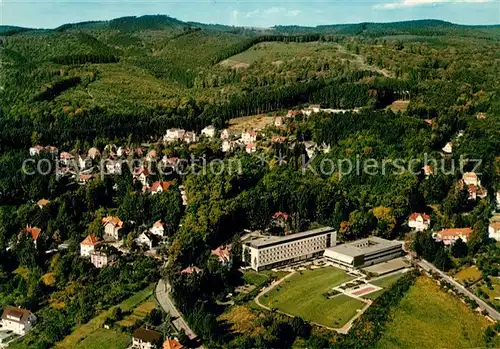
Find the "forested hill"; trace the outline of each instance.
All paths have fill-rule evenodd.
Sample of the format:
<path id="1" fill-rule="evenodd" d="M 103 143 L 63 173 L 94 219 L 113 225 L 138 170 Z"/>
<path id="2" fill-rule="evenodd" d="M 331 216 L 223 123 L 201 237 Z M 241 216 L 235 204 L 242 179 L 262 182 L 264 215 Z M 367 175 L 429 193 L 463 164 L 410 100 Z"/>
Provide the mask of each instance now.
<path id="1" fill-rule="evenodd" d="M 500 30 L 498 26 L 462 26 L 440 21 L 429 20 L 378 24 L 372 23 L 320 26 L 312 28 L 300 27 L 246 28 L 185 22 L 163 15 L 125 17 L 107 21 L 93 21 L 63 25 L 57 28 L 39 30 L 14 27 L 0 27 L 0 45 L 3 71 L 0 89 L 1 108 L 0 113 L 0 147 L 26 147 L 33 143 L 71 143 L 74 139 L 90 140 L 100 136 L 106 138 L 125 137 L 132 132 L 135 137 L 158 137 L 167 127 L 178 126 L 197 130 L 208 124 L 224 125 L 230 118 L 253 114 L 278 111 L 308 103 L 320 103 L 326 107 L 339 108 L 365 107 L 383 109 L 395 99 L 412 96 L 408 112 L 422 119 L 434 117 L 448 109 L 469 113 L 498 111 L 498 65 Z"/>

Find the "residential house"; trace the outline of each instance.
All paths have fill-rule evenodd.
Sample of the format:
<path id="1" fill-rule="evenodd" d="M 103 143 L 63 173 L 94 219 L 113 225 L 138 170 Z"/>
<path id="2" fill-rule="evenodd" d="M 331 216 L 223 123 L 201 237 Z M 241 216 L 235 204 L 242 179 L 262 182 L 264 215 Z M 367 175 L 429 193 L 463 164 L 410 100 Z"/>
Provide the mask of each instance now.
<path id="1" fill-rule="evenodd" d="M 148 248 L 150 250 L 157 246 L 157 240 L 156 236 L 152 234 L 148 231 L 143 231 L 135 240 L 135 242 L 140 246 L 144 246 Z"/>
<path id="2" fill-rule="evenodd" d="M 29 148 L 30 157 L 31 156 L 35 156 L 40 154 L 40 152 L 44 150 L 44 147 L 39 145 L 36 145 L 36 146 Z"/>
<path id="3" fill-rule="evenodd" d="M 184 347 L 183 345 L 179 343 L 177 339 L 167 339 L 163 344 L 163 349 L 183 349 Z"/>
<path id="4" fill-rule="evenodd" d="M 89 183 L 93 178 L 94 177 L 90 174 L 84 174 L 82 173 L 78 175 L 78 184 L 83 185 L 85 185 Z"/>
<path id="5" fill-rule="evenodd" d="M 92 166 L 92 162 L 91 158 L 87 157 L 88 158 L 83 158 L 80 154 L 78 157 L 78 163 L 80 170 L 84 170 L 89 168 Z"/>
<path id="6" fill-rule="evenodd" d="M 287 213 L 281 212 L 275 212 L 273 216 L 271 222 L 272 225 L 277 227 L 285 229 L 289 219 L 289 215 Z"/>
<path id="7" fill-rule="evenodd" d="M 317 113 L 321 111 L 321 106 L 318 104 L 312 104 L 314 105 L 310 105 L 309 108 L 315 113 Z"/>
<path id="8" fill-rule="evenodd" d="M 234 147 L 234 142 L 228 140 L 224 140 L 222 143 L 222 152 L 227 152 L 231 151 Z"/>
<path id="9" fill-rule="evenodd" d="M 466 242 L 469 240 L 472 233 L 472 228 L 452 228 L 450 229 L 444 229 L 433 236 L 437 241 L 441 241 L 447 246 L 451 245 L 460 238 L 462 241 Z"/>
<path id="10" fill-rule="evenodd" d="M 278 128 L 282 128 L 280 127 L 284 126 L 284 122 L 283 117 L 277 116 L 279 117 L 275 117 L 274 122 L 274 126 Z"/>
<path id="11" fill-rule="evenodd" d="M 496 240 L 496 241 L 500 241 L 500 221 L 494 221 L 489 224 L 488 231 L 489 237 Z"/>
<path id="12" fill-rule="evenodd" d="M 227 264 L 230 260 L 231 245 L 222 245 L 211 251 L 211 254 L 217 257 L 219 261 L 223 264 Z"/>
<path id="13" fill-rule="evenodd" d="M 184 186 L 180 185 L 182 186 L 179 186 L 179 189 L 183 203 L 184 206 L 187 206 L 188 203 L 187 194 Z"/>
<path id="14" fill-rule="evenodd" d="M 481 183 L 477 175 L 473 172 L 467 172 L 465 173 L 464 173 L 462 178 L 463 182 L 467 185 L 473 185 L 477 187 L 481 187 Z"/>
<path id="15" fill-rule="evenodd" d="M 172 129 L 168 129 L 165 136 L 164 137 L 164 141 L 167 142 L 174 142 L 182 139 L 183 138 L 186 131 L 182 129 L 174 128 Z"/>
<path id="16" fill-rule="evenodd" d="M 432 119 L 427 119 L 423 120 L 429 125 L 432 126 L 434 124 L 434 120 Z"/>
<path id="17" fill-rule="evenodd" d="M 432 166 L 428 165 L 424 165 L 422 169 L 426 178 L 434 174 L 434 170 Z"/>
<path id="18" fill-rule="evenodd" d="M 186 131 L 183 137 L 183 141 L 188 144 L 194 143 L 198 141 L 198 138 L 195 132 L 190 131 Z"/>
<path id="19" fill-rule="evenodd" d="M 50 201 L 45 199 L 42 199 L 38 201 L 37 204 L 40 209 L 42 209 L 50 203 Z"/>
<path id="20" fill-rule="evenodd" d="M 241 139 L 244 144 L 248 144 L 255 143 L 257 140 L 257 134 L 255 131 L 251 130 L 252 131 L 244 132 L 242 135 Z"/>
<path id="21" fill-rule="evenodd" d="M 117 156 L 120 157 L 128 156 L 129 152 L 130 152 L 128 148 L 127 147 L 123 147 L 122 146 L 118 147 L 118 148 L 116 152 Z"/>
<path id="22" fill-rule="evenodd" d="M 149 190 L 150 191 L 152 195 L 158 194 L 166 191 L 175 183 L 171 181 L 157 181 L 155 182 L 154 182 Z"/>
<path id="23" fill-rule="evenodd" d="M 286 115 L 287 118 L 292 118 L 296 116 L 297 112 L 294 110 L 289 110 Z"/>
<path id="24" fill-rule="evenodd" d="M 155 160 L 156 160 L 157 156 L 157 152 L 154 148 L 153 150 L 150 150 L 146 155 L 146 161 L 151 162 Z"/>
<path id="25" fill-rule="evenodd" d="M 117 174 L 121 174 L 122 172 L 122 161 L 120 160 L 111 159 L 107 159 L 106 158 L 105 163 L 106 174 L 112 174 L 110 175 Z"/>
<path id="26" fill-rule="evenodd" d="M 287 137 L 281 136 L 272 136 L 271 142 L 274 143 L 284 143 L 287 139 Z"/>
<path id="27" fill-rule="evenodd" d="M 165 235 L 164 223 L 160 220 L 159 220 L 155 222 L 152 227 L 149 231 L 153 234 L 159 237 L 163 238 Z"/>
<path id="28" fill-rule="evenodd" d="M 40 236 L 41 232 L 41 229 L 37 227 L 32 227 L 31 225 L 27 225 L 24 231 L 27 234 L 31 237 L 34 243 L 35 247 L 37 247 L 37 241 Z"/>
<path id="29" fill-rule="evenodd" d="M 469 184 L 468 183 L 467 188 L 469 194 L 468 199 L 471 200 L 477 200 L 477 198 L 483 199 L 488 196 L 487 195 L 487 190 L 481 186 L 477 186 L 473 184 Z M 465 186 L 464 185 L 465 181 L 463 179 L 458 182 L 458 188 L 461 189 Z"/>
<path id="30" fill-rule="evenodd" d="M 496 194 L 496 205 L 497 209 L 500 209 L 500 191 L 497 191 Z"/>
<path id="31" fill-rule="evenodd" d="M 197 273 L 195 274 L 201 273 L 201 269 L 195 266 L 189 266 L 181 271 L 181 274 L 190 274 Z"/>
<path id="32" fill-rule="evenodd" d="M 452 152 L 453 147 L 453 143 L 452 142 L 448 142 L 442 149 L 443 152 L 447 154 L 451 154 Z"/>
<path id="33" fill-rule="evenodd" d="M 239 132 L 236 131 L 231 129 L 223 129 L 221 133 L 221 139 L 224 140 L 230 140 L 231 138 L 235 138 L 240 136 Z"/>
<path id="34" fill-rule="evenodd" d="M 214 126 L 210 125 L 202 129 L 201 134 L 209 138 L 214 138 L 216 133 L 216 129 Z"/>
<path id="35" fill-rule="evenodd" d="M 251 144 L 246 144 L 245 148 L 247 153 L 251 154 L 252 153 L 256 152 L 257 149 L 255 144 L 253 143 L 249 143 Z"/>
<path id="36" fill-rule="evenodd" d="M 429 215 L 422 213 L 412 213 L 409 218 L 408 225 L 409 227 L 414 229 L 417 231 L 423 231 L 429 228 L 431 220 L 431 218 Z"/>
<path id="37" fill-rule="evenodd" d="M 2 316 L 1 328 L 4 330 L 11 331 L 16 334 L 22 336 L 29 332 L 35 324 L 37 320 L 36 316 L 28 310 L 22 308 L 18 308 L 10 306 L 4 308 Z"/>
<path id="38" fill-rule="evenodd" d="M 483 112 L 478 112 L 480 113 L 477 113 L 475 117 L 476 117 L 476 119 L 480 120 L 485 119 L 487 118 L 487 114 Z"/>
<path id="39" fill-rule="evenodd" d="M 119 234 L 119 230 L 123 228 L 123 223 L 118 217 L 110 216 L 109 216 L 102 219 L 102 223 L 104 227 L 104 239 L 107 240 L 119 240 L 120 236 Z"/>
<path id="40" fill-rule="evenodd" d="M 71 154 L 67 152 L 62 152 L 60 155 L 60 160 L 63 165 L 68 166 L 71 164 L 75 157 Z"/>
<path id="41" fill-rule="evenodd" d="M 92 234 L 89 234 L 80 244 L 80 256 L 85 257 L 89 257 L 92 251 L 93 252 L 94 251 L 96 246 L 102 243 L 102 242 L 99 238 Z"/>
<path id="42" fill-rule="evenodd" d="M 87 154 L 90 159 L 94 160 L 98 157 L 99 157 L 101 153 L 100 153 L 99 149 L 93 147 L 88 150 L 88 154 Z"/>
<path id="43" fill-rule="evenodd" d="M 132 348 L 143 349 L 160 349 L 161 342 L 162 338 L 162 333 L 149 329 L 145 327 L 140 327 L 133 332 L 132 337 Z"/>
<path id="44" fill-rule="evenodd" d="M 93 265 L 97 268 L 103 268 L 105 267 L 116 259 L 116 255 L 108 251 L 102 249 L 100 250 L 96 250 L 91 252 L 90 255 L 90 260 Z"/>
<path id="45" fill-rule="evenodd" d="M 47 146 L 43 149 L 48 152 L 53 156 L 56 156 L 57 155 L 59 150 L 58 149 L 57 147 L 53 146 Z"/>
<path id="46" fill-rule="evenodd" d="M 134 171 L 133 179 L 134 177 L 134 179 L 139 181 L 143 186 L 148 186 L 148 177 L 150 174 L 149 170 L 146 168 L 142 167 Z"/>

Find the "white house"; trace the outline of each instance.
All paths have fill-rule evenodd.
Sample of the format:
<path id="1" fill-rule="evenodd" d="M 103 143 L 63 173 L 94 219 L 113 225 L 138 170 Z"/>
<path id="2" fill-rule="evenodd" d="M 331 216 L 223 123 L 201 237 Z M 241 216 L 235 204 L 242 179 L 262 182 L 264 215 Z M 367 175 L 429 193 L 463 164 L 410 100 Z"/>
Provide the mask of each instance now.
<path id="1" fill-rule="evenodd" d="M 251 143 L 250 144 L 246 144 L 245 149 L 246 147 L 246 152 L 250 154 L 256 152 L 257 149 L 255 144 Z"/>
<path id="2" fill-rule="evenodd" d="M 424 165 L 422 169 L 426 178 L 434 174 L 434 170 L 432 166 L 428 165 Z"/>
<path id="3" fill-rule="evenodd" d="M 91 253 L 95 250 L 95 247 L 101 243 L 100 239 L 94 235 L 90 234 L 80 243 L 80 255 L 83 257 L 89 257 Z"/>
<path id="4" fill-rule="evenodd" d="M 443 243 L 447 246 L 454 244 L 456 240 L 460 239 L 465 242 L 469 240 L 472 233 L 472 228 L 453 228 L 451 229 L 444 229 L 434 235 L 435 240 L 444 242 Z"/>
<path id="5" fill-rule="evenodd" d="M 201 134 L 209 138 L 211 138 L 215 137 L 216 132 L 216 128 L 214 126 L 210 125 L 211 126 L 208 126 L 203 129 L 202 128 Z"/>
<path id="6" fill-rule="evenodd" d="M 110 216 L 109 216 L 102 219 L 102 223 L 104 227 L 104 236 L 105 240 L 109 239 L 114 240 L 119 240 L 119 230 L 123 228 L 123 223 L 118 217 Z"/>
<path id="7" fill-rule="evenodd" d="M 240 135 L 237 131 L 230 129 L 223 129 L 221 133 L 221 139 L 226 140 L 228 140 L 232 138 L 233 137 L 237 137 Z"/>
<path id="8" fill-rule="evenodd" d="M 69 166 L 74 159 L 75 157 L 71 154 L 67 152 L 62 152 L 60 155 L 60 159 L 61 163 L 67 166 Z"/>
<path id="9" fill-rule="evenodd" d="M 429 228 L 431 220 L 430 216 L 426 214 L 420 213 L 412 213 L 409 218 L 408 225 L 409 227 L 414 229 L 417 231 L 423 231 Z"/>
<path id="10" fill-rule="evenodd" d="M 24 335 L 29 332 L 36 322 L 37 318 L 34 314 L 27 310 L 10 306 L 4 308 L 2 316 L 2 329 L 9 330 L 18 335 Z"/>
<path id="11" fill-rule="evenodd" d="M 224 140 L 222 143 L 222 152 L 227 152 L 232 150 L 233 148 L 233 142 L 228 140 Z"/>
<path id="12" fill-rule="evenodd" d="M 252 131 L 245 132 L 243 133 L 241 138 L 243 143 L 248 144 L 250 144 L 256 142 L 257 138 L 257 134 L 255 131 L 251 130 Z"/>
<path id="13" fill-rule="evenodd" d="M 161 344 L 162 337 L 162 333 L 152 330 L 148 329 L 144 327 L 140 327 L 133 332 L 132 337 L 132 348 L 143 349 L 159 349 Z"/>
<path id="14" fill-rule="evenodd" d="M 105 162 L 106 174 L 121 174 L 122 170 L 122 164 L 121 160 L 106 159 Z"/>
<path id="15" fill-rule="evenodd" d="M 183 137 L 183 141 L 188 144 L 197 142 L 198 140 L 198 138 L 195 132 L 190 131 L 186 131 Z"/>
<path id="16" fill-rule="evenodd" d="M 155 235 L 163 238 L 165 233 L 164 224 L 161 220 L 157 220 L 150 229 L 149 231 L 153 234 Z"/>
<path id="17" fill-rule="evenodd" d="M 284 122 L 283 117 L 282 117 L 279 116 L 274 119 L 274 126 L 279 128 L 283 126 L 284 124 Z"/>
<path id="18" fill-rule="evenodd" d="M 90 260 L 93 265 L 97 268 L 103 268 L 107 266 L 108 264 L 116 259 L 116 256 L 107 252 L 102 250 L 97 250 L 99 251 L 92 251 L 90 254 Z"/>
<path id="19" fill-rule="evenodd" d="M 158 194 L 167 191 L 174 183 L 170 181 L 157 181 L 153 183 L 150 189 L 149 189 L 152 195 Z"/>
<path id="20" fill-rule="evenodd" d="M 93 147 L 88 150 L 88 157 L 92 159 L 93 160 L 100 156 L 100 152 L 98 148 Z"/>
<path id="21" fill-rule="evenodd" d="M 138 246 L 146 246 L 149 250 L 154 249 L 152 248 L 156 246 L 156 239 L 154 235 L 147 231 L 140 233 L 136 240 L 135 240 Z"/>
<path id="22" fill-rule="evenodd" d="M 496 241 L 500 241 L 500 221 L 494 221 L 489 224 L 488 231 L 489 237 L 496 240 Z"/>
<path id="23" fill-rule="evenodd" d="M 84 170 L 90 168 L 92 164 L 92 162 L 90 158 L 83 158 L 80 154 L 78 157 L 78 163 L 80 170 Z"/>
<path id="24" fill-rule="evenodd" d="M 138 169 L 134 172 L 133 178 L 139 181 L 143 186 L 147 186 L 148 184 L 147 180 L 150 173 L 148 169 L 143 167 Z"/>
<path id="25" fill-rule="evenodd" d="M 452 142 L 448 142 L 442 149 L 443 152 L 447 154 L 451 154 L 452 152 L 453 146 Z"/>
<path id="26" fill-rule="evenodd" d="M 184 135 L 186 132 L 185 130 L 176 128 L 172 128 L 174 129 L 168 129 L 166 134 L 164 137 L 164 141 L 167 142 L 175 142 L 175 141 L 183 139 Z"/>
<path id="27" fill-rule="evenodd" d="M 44 147 L 39 145 L 34 146 L 29 149 L 30 156 L 32 156 L 39 155 L 42 150 L 44 150 Z"/>

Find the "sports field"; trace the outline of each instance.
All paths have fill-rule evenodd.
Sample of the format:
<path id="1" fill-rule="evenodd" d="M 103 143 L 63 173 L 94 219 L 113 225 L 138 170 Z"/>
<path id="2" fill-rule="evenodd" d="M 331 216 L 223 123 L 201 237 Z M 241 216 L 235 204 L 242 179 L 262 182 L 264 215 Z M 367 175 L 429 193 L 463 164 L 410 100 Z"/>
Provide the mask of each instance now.
<path id="1" fill-rule="evenodd" d="M 457 349 L 464 348 L 475 348 L 484 346 L 483 337 L 484 330 L 490 324 L 486 319 L 478 315 L 452 295 L 443 291 L 430 279 L 426 277 L 420 277 L 412 287 L 392 314 L 392 320 L 388 325 L 381 339 L 377 345 L 376 349 L 420 349 L 451 348 Z"/>
<path id="2" fill-rule="evenodd" d="M 361 309 L 364 305 L 364 303 L 356 299 L 341 294 L 327 298 L 324 294 L 328 292 L 335 286 L 354 278 L 339 269 L 328 267 L 319 269 L 303 271 L 302 273 L 297 273 L 284 281 L 268 293 L 260 297 L 260 302 L 268 307 L 275 308 L 291 315 L 302 317 L 304 320 L 321 324 L 330 327 L 337 328 L 342 326 L 357 313 L 357 309 Z"/>

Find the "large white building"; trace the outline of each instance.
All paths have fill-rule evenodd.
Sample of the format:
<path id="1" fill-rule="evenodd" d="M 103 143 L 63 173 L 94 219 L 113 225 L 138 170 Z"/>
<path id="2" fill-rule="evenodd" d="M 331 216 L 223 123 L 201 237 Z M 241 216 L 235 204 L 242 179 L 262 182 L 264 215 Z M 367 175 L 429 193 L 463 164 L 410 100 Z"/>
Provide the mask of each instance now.
<path id="1" fill-rule="evenodd" d="M 328 261 L 334 264 L 349 268 L 357 268 L 364 267 L 379 263 L 399 257 L 403 254 L 402 243 L 397 241 L 386 240 L 378 237 L 368 237 L 370 238 L 363 239 L 329 248 L 325 250 L 324 255 Z"/>
<path id="2" fill-rule="evenodd" d="M 10 306 L 4 308 L 2 316 L 1 327 L 5 330 L 9 330 L 18 335 L 25 335 L 35 324 L 37 319 L 35 315 L 29 311 L 24 309 Z"/>
<path id="3" fill-rule="evenodd" d="M 274 236 L 260 238 L 244 242 L 243 245 L 243 260 L 249 264 L 251 268 L 258 271 L 260 270 L 273 268 L 308 259 L 322 255 L 325 249 L 332 246 L 335 246 L 336 242 L 337 233 L 332 227 L 325 227 L 280 237 Z"/>

